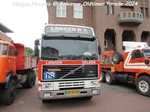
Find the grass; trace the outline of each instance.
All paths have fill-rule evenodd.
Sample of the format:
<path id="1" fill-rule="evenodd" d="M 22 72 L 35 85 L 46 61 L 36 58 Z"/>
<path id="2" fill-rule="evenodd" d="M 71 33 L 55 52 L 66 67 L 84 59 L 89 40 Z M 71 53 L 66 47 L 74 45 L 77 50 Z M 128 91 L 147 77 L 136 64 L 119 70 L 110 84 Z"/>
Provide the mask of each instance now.
<path id="1" fill-rule="evenodd" d="M 38 72 L 39 71 L 35 70 L 36 78 L 38 76 Z"/>

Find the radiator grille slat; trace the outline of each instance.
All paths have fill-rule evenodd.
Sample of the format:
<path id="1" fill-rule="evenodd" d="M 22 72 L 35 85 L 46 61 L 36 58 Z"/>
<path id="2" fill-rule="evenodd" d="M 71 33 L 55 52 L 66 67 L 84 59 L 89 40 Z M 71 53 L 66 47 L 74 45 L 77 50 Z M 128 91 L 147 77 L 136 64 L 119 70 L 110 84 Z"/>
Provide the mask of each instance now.
<path id="1" fill-rule="evenodd" d="M 83 65 L 44 65 L 43 68 L 43 76 L 45 71 L 46 73 L 48 70 L 49 69 L 54 69 L 52 70 L 57 69 L 61 70 L 59 71 L 55 71 L 56 76 L 55 79 L 58 79 L 66 75 L 66 74 L 70 74 L 65 77 L 62 79 L 77 78 L 86 78 L 90 76 L 91 77 L 98 77 L 98 66 L 96 65 L 84 65 L 83 67 L 79 68 L 79 67 Z M 80 69 L 77 69 L 78 68 Z M 74 71 L 75 70 L 77 71 Z"/>

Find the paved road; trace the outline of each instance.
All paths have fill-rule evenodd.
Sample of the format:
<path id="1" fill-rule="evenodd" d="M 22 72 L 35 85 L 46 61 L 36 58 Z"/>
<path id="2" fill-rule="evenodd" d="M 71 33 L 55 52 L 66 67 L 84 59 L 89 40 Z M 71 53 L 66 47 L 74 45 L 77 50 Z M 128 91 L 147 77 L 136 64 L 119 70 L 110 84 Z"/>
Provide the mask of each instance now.
<path id="1" fill-rule="evenodd" d="M 150 97 L 146 97 L 138 94 L 134 86 L 130 87 L 131 86 L 121 85 L 122 86 L 114 85 L 110 86 L 106 84 L 102 83 L 102 88 L 101 95 L 93 97 L 92 100 L 76 99 L 57 100 L 49 101 L 48 103 L 44 104 L 42 102 L 38 97 L 37 86 L 35 86 L 31 89 L 18 89 L 17 96 L 15 101 L 12 105 L 8 106 L 3 106 L 5 105 L 0 104 L 0 112 L 150 112 Z"/>

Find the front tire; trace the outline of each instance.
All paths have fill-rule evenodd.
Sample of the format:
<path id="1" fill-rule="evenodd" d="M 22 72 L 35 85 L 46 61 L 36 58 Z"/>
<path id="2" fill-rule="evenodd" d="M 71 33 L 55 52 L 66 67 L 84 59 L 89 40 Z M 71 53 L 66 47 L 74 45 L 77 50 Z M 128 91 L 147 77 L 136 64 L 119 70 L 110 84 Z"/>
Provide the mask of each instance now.
<path id="1" fill-rule="evenodd" d="M 2 104 L 7 105 L 9 105 L 13 103 L 15 99 L 17 88 L 16 89 L 16 84 L 15 80 L 11 79 L 9 84 L 8 88 L 6 88 L 3 92 L 1 97 L 2 97 L 1 101 L 2 99 Z"/>
<path id="2" fill-rule="evenodd" d="M 150 77 L 146 76 L 142 76 L 138 78 L 136 85 L 136 87 L 140 94 L 144 95 L 145 96 L 150 96 Z"/>
<path id="3" fill-rule="evenodd" d="M 92 96 L 87 96 L 89 97 L 84 97 L 85 100 L 91 100 L 92 98 Z"/>
<path id="4" fill-rule="evenodd" d="M 48 100 L 42 100 L 42 103 L 48 103 L 50 101 Z"/>

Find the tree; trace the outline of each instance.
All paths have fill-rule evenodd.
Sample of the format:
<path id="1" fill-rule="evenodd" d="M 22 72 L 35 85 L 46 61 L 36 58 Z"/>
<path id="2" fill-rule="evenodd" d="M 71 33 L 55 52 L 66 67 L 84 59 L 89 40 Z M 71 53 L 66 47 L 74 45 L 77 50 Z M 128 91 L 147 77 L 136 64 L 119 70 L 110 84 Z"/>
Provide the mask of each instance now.
<path id="1" fill-rule="evenodd" d="M 25 55 L 28 56 L 34 57 L 34 54 L 33 49 L 32 49 L 29 47 L 25 47 Z"/>

